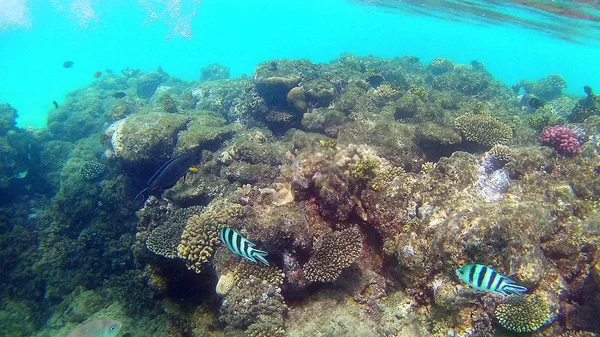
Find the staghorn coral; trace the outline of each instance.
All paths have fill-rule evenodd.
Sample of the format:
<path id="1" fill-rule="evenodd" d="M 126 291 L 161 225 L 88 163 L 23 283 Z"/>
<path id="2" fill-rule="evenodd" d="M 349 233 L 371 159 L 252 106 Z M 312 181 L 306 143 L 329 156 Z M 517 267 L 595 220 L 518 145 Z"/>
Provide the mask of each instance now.
<path id="1" fill-rule="evenodd" d="M 97 179 L 104 171 L 106 166 L 104 164 L 94 161 L 86 161 L 85 163 L 81 165 L 80 169 L 80 173 L 86 180 L 91 181 Z"/>
<path id="2" fill-rule="evenodd" d="M 329 282 L 333 281 L 341 274 L 342 270 L 352 264 L 360 254 L 362 249 L 362 241 L 363 237 L 358 228 L 354 227 L 337 232 L 332 232 L 324 235 L 318 247 L 303 268 L 305 278 L 312 282 Z"/>
<path id="3" fill-rule="evenodd" d="M 480 144 L 487 147 L 491 147 L 497 144 L 506 144 L 512 137 L 512 131 L 510 127 L 491 116 L 486 114 L 477 114 L 467 113 L 456 118 L 455 122 L 455 126 L 461 133 L 464 138 L 468 141 Z"/>
<path id="4" fill-rule="evenodd" d="M 503 303 L 498 304 L 495 310 L 495 316 L 501 326 L 508 330 L 518 332 L 532 332 L 538 330 L 550 317 L 550 310 L 548 302 L 536 295 L 526 295 L 522 296 L 514 295 L 509 295 Z"/>
<path id="5" fill-rule="evenodd" d="M 200 272 L 204 263 L 208 262 L 212 255 L 216 245 L 219 240 L 218 233 L 221 228 L 225 227 L 230 219 L 239 216 L 241 209 L 241 205 L 218 201 L 210 204 L 202 215 L 194 215 L 189 218 L 181 236 L 181 241 L 177 249 L 179 258 L 184 259 L 189 269 Z"/>

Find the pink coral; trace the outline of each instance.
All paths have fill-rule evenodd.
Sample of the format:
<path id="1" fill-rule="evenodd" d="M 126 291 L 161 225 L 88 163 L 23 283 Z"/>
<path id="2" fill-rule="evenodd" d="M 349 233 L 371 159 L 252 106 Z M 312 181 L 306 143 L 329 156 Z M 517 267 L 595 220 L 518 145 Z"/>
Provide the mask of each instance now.
<path id="1" fill-rule="evenodd" d="M 576 133 L 568 127 L 560 125 L 555 126 L 546 128 L 542 131 L 540 138 L 541 142 L 548 145 L 558 151 L 564 153 L 569 154 L 573 154 L 578 153 L 582 150 L 581 144 Z"/>

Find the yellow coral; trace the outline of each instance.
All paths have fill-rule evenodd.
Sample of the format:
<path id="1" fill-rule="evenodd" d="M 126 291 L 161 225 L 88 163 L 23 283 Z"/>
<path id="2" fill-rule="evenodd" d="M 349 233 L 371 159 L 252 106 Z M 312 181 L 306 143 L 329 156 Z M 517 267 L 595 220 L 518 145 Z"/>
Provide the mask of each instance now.
<path id="1" fill-rule="evenodd" d="M 549 303 L 545 300 L 535 295 L 523 296 L 515 295 L 511 295 L 506 298 L 505 302 L 498 304 L 495 311 L 495 315 L 500 325 L 508 330 L 518 332 L 532 332 L 537 330 L 550 318 L 550 312 Z"/>
<path id="2" fill-rule="evenodd" d="M 222 202 L 214 202 L 200 215 L 193 215 L 189 219 L 181 237 L 181 241 L 178 247 L 178 256 L 186 261 L 187 267 L 197 272 L 201 272 L 202 265 L 210 260 L 216 245 L 219 240 L 218 234 L 220 229 L 226 226 L 228 220 L 239 215 L 242 207 L 241 205 Z"/>
<path id="3" fill-rule="evenodd" d="M 376 175 L 376 171 L 378 163 L 374 158 L 363 158 L 356 163 L 350 170 L 350 176 L 357 180 L 372 180 Z"/>

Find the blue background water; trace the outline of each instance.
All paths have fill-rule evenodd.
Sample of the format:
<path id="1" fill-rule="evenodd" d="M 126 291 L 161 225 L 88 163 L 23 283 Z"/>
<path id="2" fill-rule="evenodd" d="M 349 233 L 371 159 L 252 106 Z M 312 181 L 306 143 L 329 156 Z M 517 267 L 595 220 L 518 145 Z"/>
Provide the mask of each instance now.
<path id="1" fill-rule="evenodd" d="M 32 27 L 0 32 L 0 102 L 8 102 L 19 110 L 19 126 L 44 126 L 53 100 L 62 103 L 67 92 L 94 81 L 93 74 L 99 70 L 111 69 L 116 72 L 128 67 L 150 71 L 160 66 L 171 75 L 187 80 L 198 80 L 201 67 L 214 62 L 230 67 L 233 75 L 250 74 L 258 63 L 275 58 L 308 58 L 316 62 L 327 62 L 346 52 L 383 57 L 415 55 L 427 63 L 436 57 L 446 57 L 460 63 L 468 63 L 474 59 L 482 61 L 494 76 L 510 85 L 522 79 L 536 80 L 552 73 L 561 73 L 567 81 L 567 91 L 583 95 L 582 85 L 591 85 L 600 89 L 600 47 L 572 44 L 528 30 L 508 26 L 472 24 L 395 12 L 388 12 L 374 7 L 357 5 L 344 0 L 252 0 L 207 0 L 198 6 L 196 15 L 191 22 L 194 37 L 190 40 L 172 33 L 177 19 L 160 20 L 146 25 L 147 11 L 136 1 L 108 0 L 93 4 L 100 20 L 83 28 L 68 16 L 68 10 L 60 11 L 48 1 L 39 0 L 31 5 Z M 74 68 L 64 69 L 62 65 L 67 59 L 75 62 Z"/>

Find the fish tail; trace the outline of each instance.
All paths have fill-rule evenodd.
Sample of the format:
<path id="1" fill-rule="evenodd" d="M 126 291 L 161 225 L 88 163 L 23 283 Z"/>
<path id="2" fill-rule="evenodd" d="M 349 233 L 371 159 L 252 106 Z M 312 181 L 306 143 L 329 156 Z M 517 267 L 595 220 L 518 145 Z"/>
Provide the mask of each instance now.
<path id="1" fill-rule="evenodd" d="M 265 251 L 254 249 L 252 250 L 251 256 L 260 261 L 264 264 L 268 266 L 270 266 L 269 262 L 266 260 L 266 256 L 269 254 Z"/>
<path id="2" fill-rule="evenodd" d="M 145 198 L 143 197 L 143 193 L 147 191 L 148 189 L 149 188 L 145 188 L 139 193 L 138 193 L 132 202 L 132 205 L 134 205 L 134 208 L 138 208 L 144 202 Z M 142 196 L 142 202 L 138 204 L 136 204 L 136 200 L 141 196 Z"/>

